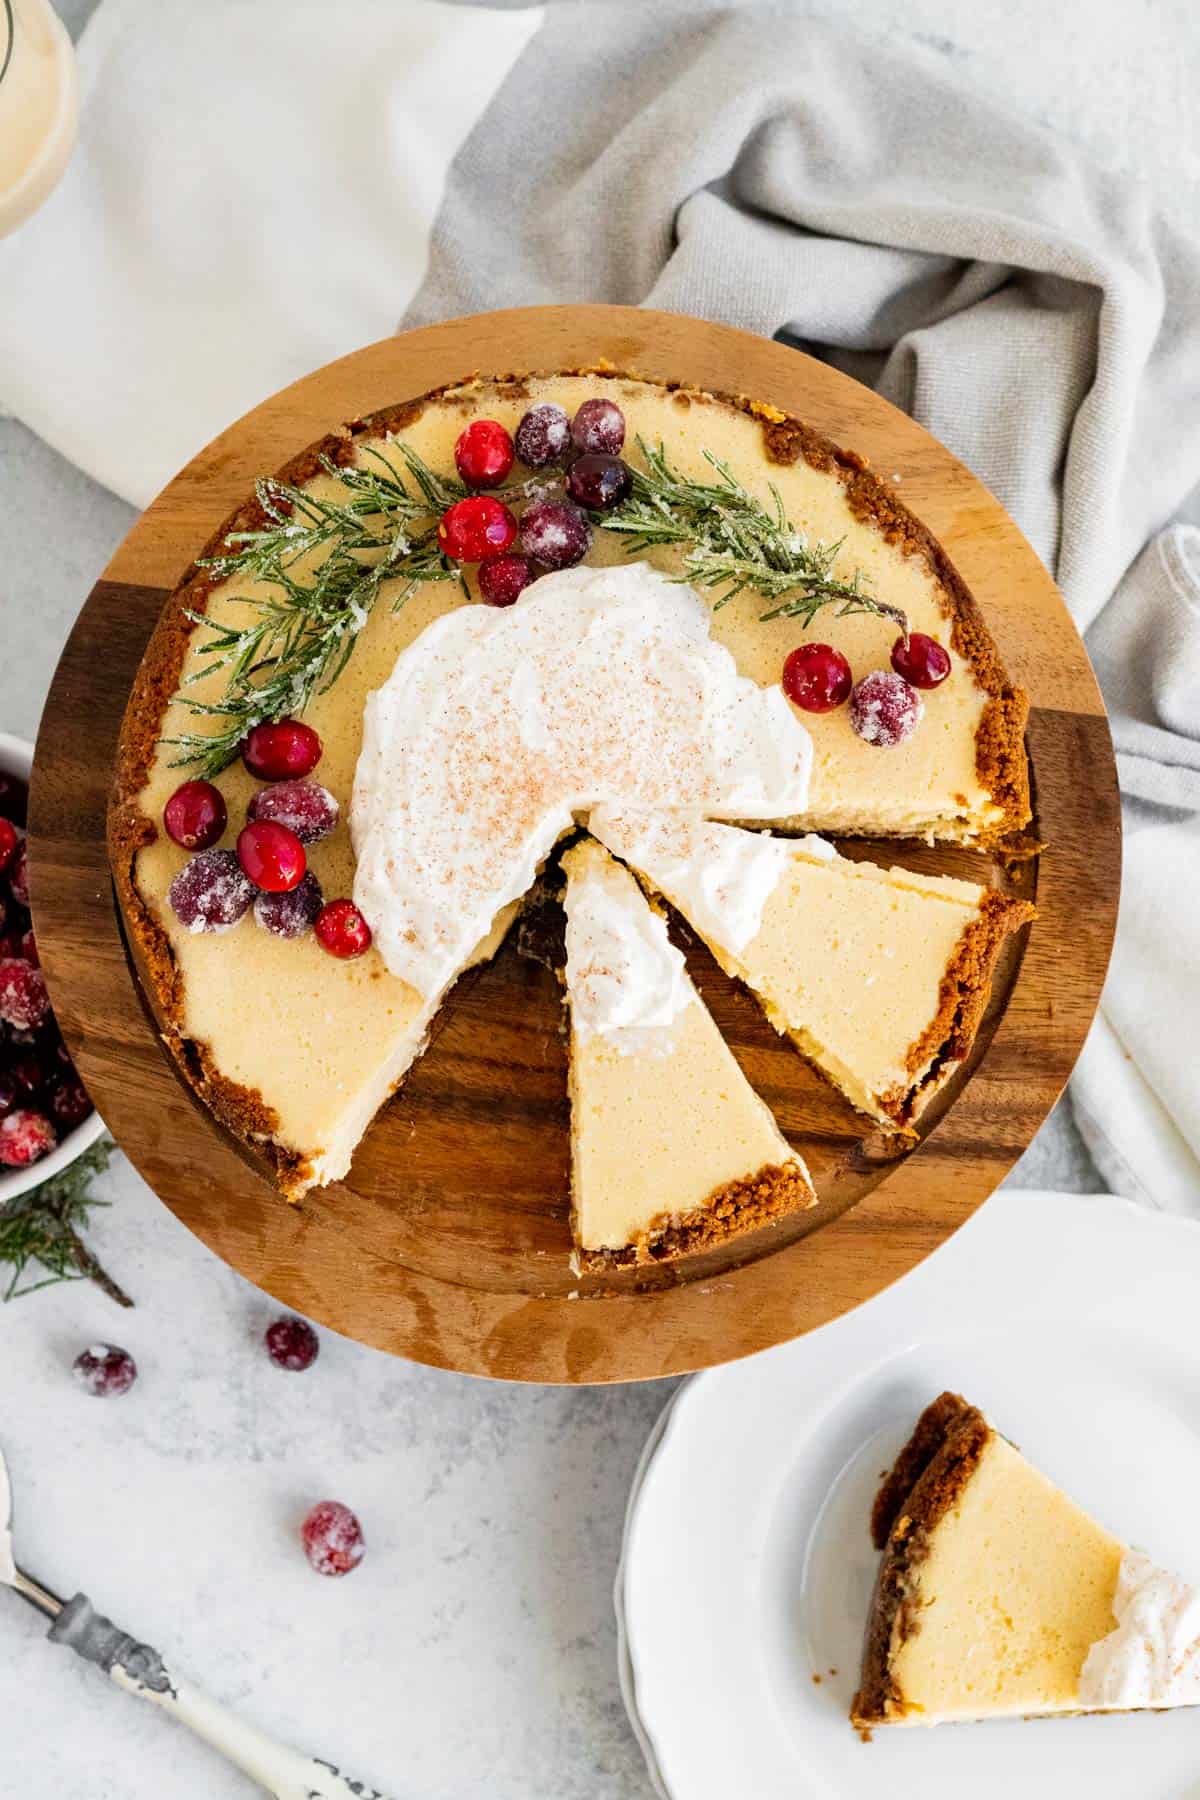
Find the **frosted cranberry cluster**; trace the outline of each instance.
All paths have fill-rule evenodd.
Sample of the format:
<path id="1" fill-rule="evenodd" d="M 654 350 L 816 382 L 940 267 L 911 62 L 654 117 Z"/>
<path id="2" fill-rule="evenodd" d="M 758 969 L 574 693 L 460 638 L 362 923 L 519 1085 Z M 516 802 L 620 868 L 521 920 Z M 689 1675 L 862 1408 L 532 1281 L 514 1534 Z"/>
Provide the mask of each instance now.
<path id="1" fill-rule="evenodd" d="M 532 494 L 519 519 L 498 496 L 477 491 L 449 506 L 439 522 L 437 539 L 444 553 L 455 561 L 477 565 L 482 600 L 496 606 L 510 606 L 539 573 L 575 566 L 588 554 L 594 537 L 588 513 L 605 512 L 627 498 L 633 484 L 630 469 L 620 456 L 627 428 L 622 410 L 611 400 L 597 397 L 583 402 L 572 418 L 555 403 L 539 403 L 524 413 L 513 436 L 496 420 L 475 420 L 459 435 L 454 453 L 459 476 L 468 487 L 478 490 L 502 485 L 518 461 L 531 471 L 562 471 L 562 488 Z"/>
<path id="2" fill-rule="evenodd" d="M 895 747 L 912 736 L 923 717 L 924 705 L 917 690 L 937 688 L 952 670 L 949 652 L 934 638 L 916 631 L 895 640 L 891 653 L 891 670 L 873 670 L 855 684 L 848 658 L 829 644 L 813 643 L 800 646 L 785 659 L 781 681 L 785 693 L 798 708 L 815 713 L 828 713 L 848 702 L 851 727 L 865 741 L 879 747 Z"/>
<path id="3" fill-rule="evenodd" d="M 26 1167 L 38 1161 L 94 1111 L 72 1062 L 51 1009 L 30 918 L 24 830 L 28 794 L 22 781 L 0 774 L 0 1167 Z"/>
<path id="4" fill-rule="evenodd" d="M 286 940 L 313 933 L 327 953 L 343 959 L 359 956 L 371 945 L 370 929 L 351 900 L 342 897 L 326 903 L 318 879 L 307 867 L 306 847 L 329 835 L 338 823 L 339 805 L 328 789 L 308 779 L 323 754 L 320 737 L 310 726 L 291 718 L 254 726 L 242 744 L 242 760 L 249 773 L 266 783 L 252 798 L 234 850 L 217 848 L 228 822 L 225 798 L 215 785 L 205 780 L 188 780 L 173 792 L 163 811 L 164 828 L 172 840 L 194 853 L 172 881 L 167 897 L 179 921 L 192 933 L 230 930 L 252 910 L 259 927 Z"/>

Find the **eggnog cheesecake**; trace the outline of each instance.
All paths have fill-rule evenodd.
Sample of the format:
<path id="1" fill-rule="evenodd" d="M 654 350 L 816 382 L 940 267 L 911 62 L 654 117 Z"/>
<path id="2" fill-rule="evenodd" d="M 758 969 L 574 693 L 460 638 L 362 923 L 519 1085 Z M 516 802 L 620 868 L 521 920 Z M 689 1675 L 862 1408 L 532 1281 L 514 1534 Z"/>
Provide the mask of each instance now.
<path id="1" fill-rule="evenodd" d="M 188 1082 L 235 1135 L 264 1154 L 289 1198 L 344 1174 L 373 1113 L 406 1075 L 461 973 L 494 952 L 546 854 L 596 806 L 865 835 L 900 835 L 989 847 L 1018 834 L 1030 819 L 1023 695 L 1009 680 L 979 610 L 941 549 L 859 458 L 767 405 L 656 384 L 606 370 L 469 380 L 352 422 L 268 478 L 215 536 L 167 602 L 126 707 L 109 818 L 110 859 L 129 942 L 164 1037 Z"/>
<path id="2" fill-rule="evenodd" d="M 944 1393 L 926 1409 L 876 1497 L 871 1524 L 874 1543 L 883 1553 L 868 1623 L 860 1687 L 851 1711 L 858 1726 L 933 1725 L 960 1721 L 1177 1707 L 1200 1704 L 1200 1594 L 1109 1532 L 1025 1459 L 979 1410 L 954 1393 Z"/>
<path id="3" fill-rule="evenodd" d="M 593 833 L 684 915 L 726 971 L 757 993 L 774 1025 L 862 1111 L 890 1130 L 909 1126 L 968 1051 L 987 1001 L 995 961 L 1005 937 L 1033 915 L 1028 903 L 965 881 L 849 860 L 812 833 L 793 840 L 709 821 L 596 811 L 590 820 Z"/>
<path id="4" fill-rule="evenodd" d="M 572 1123 L 572 1219 L 578 1266 L 592 1270 L 621 1262 L 665 1259 L 770 1222 L 816 1201 L 805 1167 L 749 1084 L 687 974 L 684 957 L 668 938 L 665 919 L 649 904 L 632 876 L 591 839 L 566 851 L 566 993 L 570 1014 L 570 1084 Z"/>

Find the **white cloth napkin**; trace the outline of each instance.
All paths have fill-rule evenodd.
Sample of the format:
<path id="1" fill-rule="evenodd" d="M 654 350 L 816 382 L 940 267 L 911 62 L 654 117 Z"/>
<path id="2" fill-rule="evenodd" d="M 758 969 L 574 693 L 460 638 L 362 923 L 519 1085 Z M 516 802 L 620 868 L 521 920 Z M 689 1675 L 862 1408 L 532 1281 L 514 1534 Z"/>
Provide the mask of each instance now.
<path id="1" fill-rule="evenodd" d="M 0 247 L 0 403 L 104 485 L 141 506 L 213 436 L 268 395 L 318 366 L 392 332 L 425 271 L 430 233 L 451 160 L 539 26 L 539 9 L 494 12 L 417 0 L 203 0 L 103 0 L 84 32 L 79 51 L 82 98 L 80 142 L 64 183 L 42 210 Z"/>
<path id="2" fill-rule="evenodd" d="M 39 216 L 0 247 L 0 401 L 103 483 L 141 503 L 210 436 L 284 382 L 405 322 L 528 301 L 641 300 L 794 338 L 875 384 L 951 445 L 1007 504 L 1058 577 L 1091 649 L 1114 717 L 1128 832 L 1121 928 L 1111 981 L 1073 1089 L 1081 1126 L 1114 1189 L 1162 1207 L 1200 1212 L 1200 1093 L 1193 1043 L 1200 1017 L 1200 536 L 1179 526 L 1148 543 L 1200 482 L 1200 237 L 1159 218 L 1136 182 L 1092 166 L 1078 149 L 1015 117 L 934 56 L 783 12 L 595 3 L 504 14 L 419 0 L 254 0 L 103 0 L 80 52 L 85 96 L 80 150 L 66 182 Z"/>

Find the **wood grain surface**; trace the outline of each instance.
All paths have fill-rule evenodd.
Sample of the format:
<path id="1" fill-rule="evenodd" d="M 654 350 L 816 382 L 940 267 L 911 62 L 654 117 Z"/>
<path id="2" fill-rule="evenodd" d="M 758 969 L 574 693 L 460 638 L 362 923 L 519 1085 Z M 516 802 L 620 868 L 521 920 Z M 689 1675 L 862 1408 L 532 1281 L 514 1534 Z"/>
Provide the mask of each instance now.
<path id="1" fill-rule="evenodd" d="M 304 379 L 254 410 L 196 456 L 139 520 L 85 603 L 57 668 L 39 733 L 31 805 L 31 874 L 39 943 L 55 1006 L 86 1083 L 117 1139 L 164 1202 L 219 1255 L 286 1305 L 368 1344 L 432 1364 L 509 1379 L 595 1383 L 667 1375 L 747 1354 L 830 1321 L 904 1274 L 946 1238 L 988 1196 L 1028 1143 L 1069 1076 L 1098 1002 L 1113 936 L 1119 883 L 1120 826 L 1114 763 L 1103 705 L 1078 635 L 1048 574 L 994 497 L 932 437 L 869 390 L 799 352 L 723 327 L 635 308 L 529 308 L 452 321 L 375 344 Z M 1038 921 L 1007 947 L 975 1054 L 926 1115 L 920 1144 L 908 1153 L 865 1124 L 769 1027 L 755 1003 L 690 942 L 689 965 L 737 1056 L 809 1163 L 821 1200 L 816 1211 L 683 1264 L 622 1273 L 607 1288 L 575 1278 L 567 1266 L 568 1120 L 560 996 L 553 972 L 509 941 L 493 964 L 460 983 L 443 1012 L 433 1045 L 365 1138 L 348 1179 L 291 1209 L 178 1078 L 128 956 L 105 859 L 104 818 L 118 729 L 140 659 L 168 591 L 252 483 L 340 422 L 465 376 L 575 366 L 602 359 L 647 376 L 768 399 L 902 478 L 903 499 L 940 539 L 983 607 L 1010 673 L 1033 697 L 1028 743 L 1043 856 L 1009 876 L 980 856 L 958 850 L 844 845 L 847 850 L 1009 885 L 1036 898 Z"/>

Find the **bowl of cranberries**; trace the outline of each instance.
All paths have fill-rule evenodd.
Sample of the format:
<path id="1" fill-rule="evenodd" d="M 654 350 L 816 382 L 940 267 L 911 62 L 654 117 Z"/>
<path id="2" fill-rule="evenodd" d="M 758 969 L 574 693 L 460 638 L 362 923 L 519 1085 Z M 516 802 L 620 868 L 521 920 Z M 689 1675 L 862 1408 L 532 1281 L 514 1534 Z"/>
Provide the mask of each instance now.
<path id="1" fill-rule="evenodd" d="M 63 1169 L 103 1134 L 104 1126 L 87 1095 L 54 1018 L 39 960 L 29 908 L 25 847 L 28 783 L 32 762 L 32 747 L 15 736 L 0 732 L 0 1206 Z"/>

